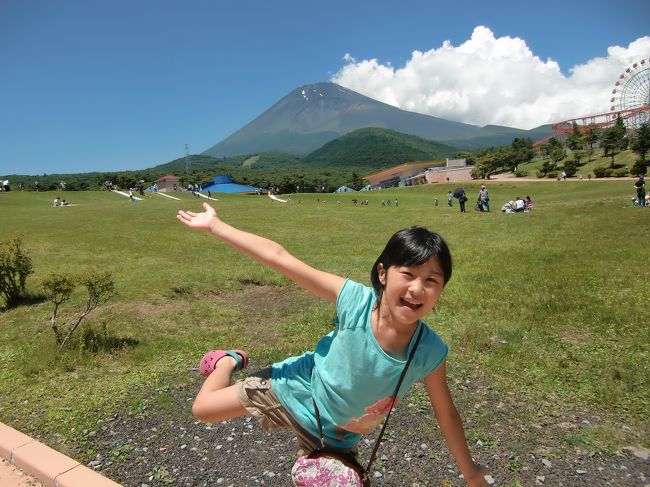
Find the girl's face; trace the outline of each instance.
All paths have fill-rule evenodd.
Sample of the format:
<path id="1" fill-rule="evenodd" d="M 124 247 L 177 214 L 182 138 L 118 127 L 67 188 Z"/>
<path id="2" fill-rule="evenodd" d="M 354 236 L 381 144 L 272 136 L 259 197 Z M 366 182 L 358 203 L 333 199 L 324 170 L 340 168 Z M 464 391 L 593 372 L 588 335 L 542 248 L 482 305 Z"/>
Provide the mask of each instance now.
<path id="1" fill-rule="evenodd" d="M 432 258 L 420 265 L 406 266 L 390 266 L 387 271 L 380 263 L 378 269 L 380 282 L 384 287 L 381 304 L 381 310 L 388 309 L 392 319 L 401 324 L 412 324 L 423 317 L 434 308 L 443 289 L 444 285 L 443 271 L 436 258 Z"/>

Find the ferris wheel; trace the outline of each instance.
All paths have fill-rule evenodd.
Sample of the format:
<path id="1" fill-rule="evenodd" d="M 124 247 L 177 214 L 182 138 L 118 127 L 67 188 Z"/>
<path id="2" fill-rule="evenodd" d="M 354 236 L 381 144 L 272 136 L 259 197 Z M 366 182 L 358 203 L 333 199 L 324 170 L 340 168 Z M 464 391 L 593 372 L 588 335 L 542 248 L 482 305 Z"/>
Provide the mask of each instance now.
<path id="1" fill-rule="evenodd" d="M 650 59 L 642 59 L 626 69 L 618 78 L 612 91 L 611 104 L 610 111 L 624 111 L 626 115 L 624 117 L 625 124 L 629 128 L 638 128 L 641 124 L 650 122 Z"/>

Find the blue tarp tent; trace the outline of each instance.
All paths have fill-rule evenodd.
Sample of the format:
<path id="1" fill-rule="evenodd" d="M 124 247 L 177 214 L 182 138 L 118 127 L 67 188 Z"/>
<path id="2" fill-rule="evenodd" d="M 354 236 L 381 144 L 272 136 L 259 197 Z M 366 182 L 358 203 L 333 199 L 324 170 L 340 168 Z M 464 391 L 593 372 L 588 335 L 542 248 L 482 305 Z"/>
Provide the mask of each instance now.
<path id="1" fill-rule="evenodd" d="M 210 183 L 208 183 L 202 186 L 202 191 L 205 192 L 209 191 L 212 193 L 256 193 L 259 189 L 252 186 L 244 185 L 232 182 L 232 179 L 228 176 L 215 176 Z"/>

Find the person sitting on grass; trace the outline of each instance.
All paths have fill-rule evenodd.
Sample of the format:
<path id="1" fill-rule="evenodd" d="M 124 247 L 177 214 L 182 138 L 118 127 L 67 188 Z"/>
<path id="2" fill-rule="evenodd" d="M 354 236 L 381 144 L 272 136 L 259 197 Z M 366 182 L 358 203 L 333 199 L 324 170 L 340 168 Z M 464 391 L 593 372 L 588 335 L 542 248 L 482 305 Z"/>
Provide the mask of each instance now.
<path id="1" fill-rule="evenodd" d="M 516 212 L 524 212 L 525 208 L 525 202 L 523 198 L 519 196 L 515 199 L 515 203 L 514 210 Z"/>
<path id="2" fill-rule="evenodd" d="M 525 203 L 525 208 L 527 211 L 531 211 L 533 208 L 533 202 L 530 196 L 526 196 Z"/>
<path id="3" fill-rule="evenodd" d="M 469 451 L 461 419 L 451 397 L 446 378 L 447 345 L 421 319 L 435 308 L 441 293 L 452 275 L 452 261 L 448 246 L 439 235 L 420 227 L 407 228 L 393 234 L 371 269 L 372 287 L 312 267 L 292 255 L 277 242 L 237 229 L 221 220 L 214 209 L 205 202 L 203 212 L 178 211 L 177 219 L 191 229 L 209 234 L 284 275 L 313 294 L 336 305 L 335 330 L 321 339 L 313 351 L 286 359 L 231 385 L 233 373 L 248 366 L 248 356 L 243 350 L 212 350 L 200 360 L 200 373 L 207 376 L 191 407 L 194 417 L 205 422 L 219 422 L 249 414 L 256 418 L 266 431 L 289 427 L 296 433 L 299 456 L 314 451 L 323 444 L 338 451 L 355 453 L 358 441 L 380 424 L 394 404 L 395 388 L 409 354 L 414 349 L 414 355 L 397 396 L 401 399 L 413 383 L 423 379 L 436 418 L 467 485 L 487 487 L 487 468 L 475 463 Z"/>

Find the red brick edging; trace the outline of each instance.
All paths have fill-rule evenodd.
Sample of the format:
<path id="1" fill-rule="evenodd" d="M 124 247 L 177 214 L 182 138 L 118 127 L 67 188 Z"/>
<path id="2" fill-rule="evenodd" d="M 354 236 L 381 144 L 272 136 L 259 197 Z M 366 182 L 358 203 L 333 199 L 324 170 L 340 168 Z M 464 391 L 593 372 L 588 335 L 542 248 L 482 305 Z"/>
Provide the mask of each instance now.
<path id="1" fill-rule="evenodd" d="M 0 422 L 0 456 L 21 470 L 49 487 L 121 487 L 119 484 L 103 476 L 89 468 L 36 440 Z"/>

